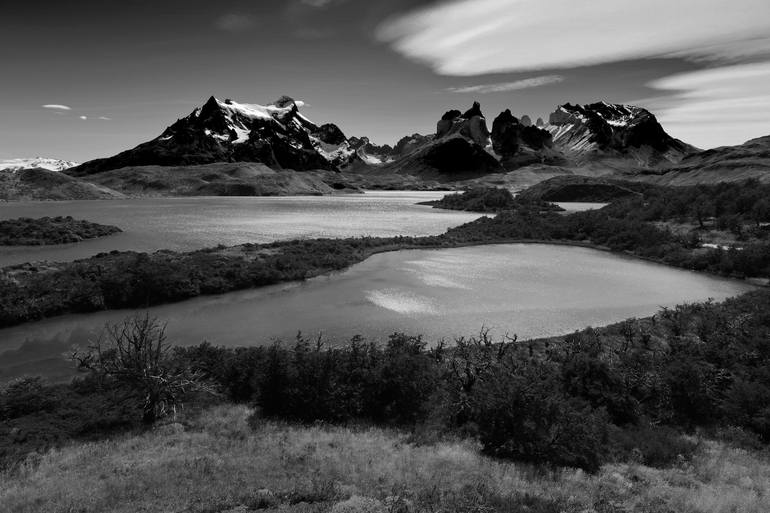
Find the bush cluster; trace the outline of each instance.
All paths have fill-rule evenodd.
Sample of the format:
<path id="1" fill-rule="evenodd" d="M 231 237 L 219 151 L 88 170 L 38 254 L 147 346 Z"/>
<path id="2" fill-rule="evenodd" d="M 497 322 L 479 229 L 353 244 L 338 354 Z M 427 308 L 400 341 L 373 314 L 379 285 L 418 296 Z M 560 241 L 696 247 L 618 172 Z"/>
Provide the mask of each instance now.
<path id="1" fill-rule="evenodd" d="M 0 245 L 48 245 L 72 243 L 122 232 L 118 227 L 98 224 L 83 220 L 76 220 L 69 216 L 60 217 L 26 218 L 0 220 Z"/>
<path id="2" fill-rule="evenodd" d="M 220 391 L 212 400 L 256 405 L 256 417 L 303 423 L 367 424 L 415 430 L 416 439 L 454 434 L 478 439 L 485 453 L 496 457 L 541 464 L 573 466 L 595 472 L 603 462 L 630 459 L 658 467 L 676 464 L 693 453 L 697 445 L 680 435 L 698 430 L 746 432 L 745 438 L 770 443 L 770 346 L 770 291 L 761 290 L 718 304 L 708 302 L 663 309 L 654 318 L 628 321 L 601 329 L 587 329 L 565 337 L 519 342 L 515 338 L 492 342 L 487 333 L 430 347 L 419 337 L 396 333 L 382 346 L 357 337 L 342 345 L 298 336 L 294 344 L 241 348 L 216 347 L 206 343 L 168 352 L 168 368 L 181 369 Z M 38 379 L 18 380 L 0 391 L 0 426 L 6 436 L 1 455 L 6 463 L 31 448 L 43 448 L 73 438 L 83 438 L 139 426 L 147 409 L 142 395 L 116 372 L 89 375 L 68 385 L 45 385 Z M 205 399 L 192 394 L 184 397 L 191 406 Z"/>
<path id="3" fill-rule="evenodd" d="M 423 203 L 438 208 L 478 212 L 485 212 L 494 213 L 509 210 L 524 209 L 542 211 L 562 211 L 563 209 L 552 203 L 531 199 L 524 200 L 514 197 L 508 189 L 493 187 L 473 187 L 460 193 L 447 195 L 439 200 Z"/>

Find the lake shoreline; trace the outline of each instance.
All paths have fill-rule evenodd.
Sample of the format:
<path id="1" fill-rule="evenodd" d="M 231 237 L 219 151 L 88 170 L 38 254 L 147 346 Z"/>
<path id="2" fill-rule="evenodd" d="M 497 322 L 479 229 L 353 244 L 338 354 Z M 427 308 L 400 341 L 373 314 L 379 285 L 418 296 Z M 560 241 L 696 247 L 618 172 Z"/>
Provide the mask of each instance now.
<path id="1" fill-rule="evenodd" d="M 150 255 L 129 252 L 116 255 L 104 254 L 75 262 L 60 264 L 44 262 L 40 263 L 30 263 L 0 268 L 0 278 L 18 282 L 19 277 L 23 281 L 31 276 L 37 281 L 44 280 L 47 273 L 56 272 L 67 274 L 90 275 L 95 267 L 101 274 L 106 266 L 120 272 L 122 267 L 134 266 L 139 261 L 147 261 L 148 271 L 162 273 L 161 269 L 177 265 L 180 259 L 194 259 L 200 255 L 207 256 L 234 257 L 252 263 L 262 257 L 261 253 L 290 248 L 295 254 L 293 262 L 300 259 L 294 268 L 288 268 L 286 277 L 268 278 L 264 282 L 252 284 L 233 283 L 229 285 L 225 283 L 208 292 L 185 293 L 179 296 L 149 301 L 145 304 L 121 304 L 105 307 L 103 299 L 90 307 L 81 304 L 77 310 L 62 308 L 62 303 L 55 304 L 54 315 L 42 313 L 39 309 L 37 314 L 23 320 L 5 318 L 0 320 L 0 327 L 10 327 L 62 315 L 147 307 L 175 303 L 189 299 L 285 283 L 305 281 L 309 279 L 342 272 L 376 254 L 412 250 L 431 250 L 513 244 L 533 244 L 574 247 L 589 249 L 705 275 L 730 279 L 758 286 L 768 286 L 767 280 L 763 278 L 747 279 L 678 266 L 662 260 L 625 251 L 615 251 L 608 247 L 587 242 L 563 240 L 548 240 L 524 238 L 505 238 L 490 240 L 474 240 L 466 241 L 449 238 L 446 234 L 438 236 L 411 238 L 414 242 L 394 242 L 407 237 L 390 238 L 290 241 L 267 244 L 212 248 L 186 253 L 160 251 Z M 307 250 L 311 252 L 322 251 L 332 251 L 342 260 L 320 265 L 306 262 L 302 252 Z M 214 270 L 215 262 L 205 262 L 202 269 L 197 263 L 192 263 L 192 274 Z M 24 297 L 16 299 L 36 302 L 34 297 Z M 76 288 L 86 288 L 90 283 L 81 282 Z M 293 246 L 304 246 L 309 249 L 301 249 L 298 254 Z M 283 266 L 280 262 L 270 262 L 272 266 Z M 342 250 L 334 249 L 336 244 L 342 245 Z M 179 267 L 186 268 L 190 265 L 183 263 Z M 157 264 L 153 264 L 152 258 L 157 258 Z M 313 250 L 313 244 L 320 247 Z M 351 244 L 361 244 L 357 248 Z M 122 257 L 130 258 L 125 262 Z"/>

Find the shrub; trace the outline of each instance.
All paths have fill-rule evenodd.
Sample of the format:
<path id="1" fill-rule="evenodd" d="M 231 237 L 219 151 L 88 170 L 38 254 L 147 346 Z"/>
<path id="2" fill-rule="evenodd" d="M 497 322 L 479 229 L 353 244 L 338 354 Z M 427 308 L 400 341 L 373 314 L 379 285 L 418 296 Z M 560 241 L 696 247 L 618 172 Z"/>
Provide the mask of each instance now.
<path id="1" fill-rule="evenodd" d="M 486 379 L 477 384 L 472 395 L 472 419 L 485 452 L 494 456 L 541 464 L 545 463 L 583 468 L 590 472 L 597 471 L 603 459 L 603 449 L 607 436 L 607 417 L 603 410 L 593 409 L 587 402 L 563 393 L 556 371 L 547 364 L 532 363 L 518 368 L 500 366 Z"/>
<path id="2" fill-rule="evenodd" d="M 611 430 L 610 443 L 613 453 L 613 458 L 619 461 L 636 461 L 645 465 L 660 468 L 665 468 L 690 459 L 698 448 L 698 443 L 691 439 L 685 437 L 674 429 L 666 426 L 654 426 L 644 423 L 637 426 L 629 426 L 622 428 L 615 428 Z"/>

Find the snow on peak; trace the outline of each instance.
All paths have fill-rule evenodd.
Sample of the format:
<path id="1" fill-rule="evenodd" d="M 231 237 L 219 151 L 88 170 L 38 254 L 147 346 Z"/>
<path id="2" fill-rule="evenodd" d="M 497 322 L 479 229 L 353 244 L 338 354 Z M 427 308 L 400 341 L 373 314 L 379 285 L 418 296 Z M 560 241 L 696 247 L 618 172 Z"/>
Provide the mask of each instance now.
<path id="1" fill-rule="evenodd" d="M 78 165 L 76 162 L 67 161 L 59 159 L 46 158 L 42 157 L 36 157 L 32 158 L 23 158 L 0 160 L 0 170 L 10 171 L 14 172 L 27 169 L 41 168 L 53 171 L 62 171 Z"/>

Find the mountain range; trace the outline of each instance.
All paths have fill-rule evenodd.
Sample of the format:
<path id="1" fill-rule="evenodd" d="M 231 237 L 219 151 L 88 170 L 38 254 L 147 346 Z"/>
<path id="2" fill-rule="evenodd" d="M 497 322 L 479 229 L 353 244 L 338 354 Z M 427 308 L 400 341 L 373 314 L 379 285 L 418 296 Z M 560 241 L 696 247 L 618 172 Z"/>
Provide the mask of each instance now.
<path id="1" fill-rule="evenodd" d="M 76 179 L 131 195 L 208 195 L 321 194 L 363 188 L 458 188 L 473 183 L 492 183 L 517 188 L 557 175 L 603 175 L 673 184 L 725 181 L 754 177 L 770 181 L 770 136 L 756 139 L 743 145 L 703 151 L 669 135 L 651 112 L 641 107 L 603 102 L 581 105 L 567 103 L 557 107 L 545 122 L 542 118 L 533 123 L 528 115 L 516 116 L 509 108 L 495 116 L 490 127 L 478 101 L 465 111 L 450 109 L 437 120 L 435 133 L 406 135 L 394 145 L 375 145 L 366 136 L 347 136 L 335 123 L 316 124 L 299 112 L 304 103 L 285 96 L 265 105 L 241 103 L 211 97 L 201 106 L 174 122 L 155 138 L 116 155 L 79 164 L 41 160 L 18 163 L 14 170 L 30 166 L 61 171 Z"/>

